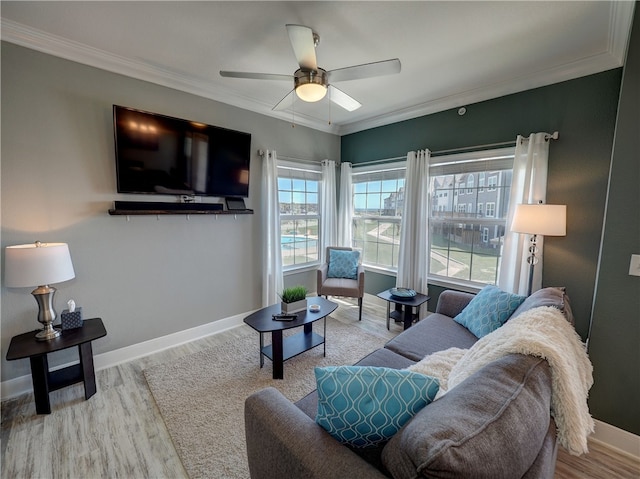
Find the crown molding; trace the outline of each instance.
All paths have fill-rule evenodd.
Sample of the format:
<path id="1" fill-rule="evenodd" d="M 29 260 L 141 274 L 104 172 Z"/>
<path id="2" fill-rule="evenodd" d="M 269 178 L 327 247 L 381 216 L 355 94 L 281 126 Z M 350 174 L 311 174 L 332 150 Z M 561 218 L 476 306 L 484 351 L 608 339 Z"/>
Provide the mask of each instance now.
<path id="1" fill-rule="evenodd" d="M 598 54 L 531 74 L 504 80 L 409 107 L 382 114 L 375 117 L 339 125 L 298 113 L 293 117 L 288 111 L 272 111 L 272 106 L 260 100 L 242 95 L 236 91 L 213 83 L 210 79 L 198 78 L 139 61 L 133 60 L 38 30 L 4 18 L 1 22 L 2 40 L 58 57 L 115 73 L 186 92 L 301 126 L 341 136 L 430 114 L 568 80 L 623 66 L 636 2 L 628 1 L 611 1 L 609 25 L 609 36 L 606 50 Z"/>
<path id="2" fill-rule="evenodd" d="M 341 125 L 338 131 L 340 136 L 415 118 L 496 98 L 585 76 L 601 72 L 622 66 L 619 61 L 607 52 L 549 69 L 517 78 L 513 78 L 452 95 L 440 98 L 404 109 L 399 110 L 362 121 Z"/>
<path id="3" fill-rule="evenodd" d="M 191 76 L 140 61 L 136 61 L 73 41 L 3 18 L 1 19 L 1 40 L 47 54 L 103 70 L 170 88 L 210 99 L 292 123 L 292 115 L 285 112 L 275 112 L 271 110 L 272 105 L 256 99 L 240 95 L 234 90 L 214 84 L 209 80 Z M 328 124 L 315 118 L 296 113 L 294 124 L 336 134 L 337 126 Z"/>

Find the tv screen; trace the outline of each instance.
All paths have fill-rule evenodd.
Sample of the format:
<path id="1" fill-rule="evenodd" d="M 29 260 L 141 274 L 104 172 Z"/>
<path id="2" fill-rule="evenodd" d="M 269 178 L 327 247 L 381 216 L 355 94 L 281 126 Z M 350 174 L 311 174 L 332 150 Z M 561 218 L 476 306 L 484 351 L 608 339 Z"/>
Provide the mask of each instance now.
<path id="1" fill-rule="evenodd" d="M 237 131 L 114 105 L 113 107 L 117 179 L 117 192 L 124 193 L 160 194 L 171 195 L 195 195 L 225 197 L 248 197 L 251 138 L 250 134 Z"/>

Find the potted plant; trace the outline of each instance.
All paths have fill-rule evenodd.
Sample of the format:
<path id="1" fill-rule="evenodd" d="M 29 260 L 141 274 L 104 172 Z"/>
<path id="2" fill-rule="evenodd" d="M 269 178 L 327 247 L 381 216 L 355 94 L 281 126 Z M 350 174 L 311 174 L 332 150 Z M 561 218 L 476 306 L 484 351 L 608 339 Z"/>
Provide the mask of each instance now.
<path id="1" fill-rule="evenodd" d="M 282 301 L 281 304 L 282 312 L 288 314 L 306 310 L 307 306 L 307 302 L 306 298 L 307 290 L 304 286 L 299 285 L 294 287 L 285 288 L 280 296 Z"/>

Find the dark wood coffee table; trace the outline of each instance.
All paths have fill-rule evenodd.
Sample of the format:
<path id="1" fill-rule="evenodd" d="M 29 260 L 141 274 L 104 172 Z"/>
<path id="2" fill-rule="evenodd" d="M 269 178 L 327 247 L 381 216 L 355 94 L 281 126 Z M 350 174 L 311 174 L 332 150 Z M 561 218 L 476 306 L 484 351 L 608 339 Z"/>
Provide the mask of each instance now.
<path id="1" fill-rule="evenodd" d="M 279 321 L 273 319 L 273 315 L 281 313 L 281 307 L 279 303 L 259 310 L 244 318 L 244 322 L 260 333 L 260 367 L 263 368 L 265 356 L 273 362 L 273 379 L 283 379 L 283 362 L 324 343 L 324 352 L 326 356 L 326 317 L 337 309 L 338 305 L 322 297 L 310 297 L 307 305 L 316 304 L 320 306 L 320 312 L 312 312 L 307 309 L 297 313 L 297 319 L 290 321 Z M 312 323 L 324 318 L 324 330 L 323 335 L 313 332 Z M 295 328 L 303 326 L 302 332 L 283 338 L 283 330 Z M 272 340 L 270 345 L 264 345 L 264 333 L 271 333 Z"/>

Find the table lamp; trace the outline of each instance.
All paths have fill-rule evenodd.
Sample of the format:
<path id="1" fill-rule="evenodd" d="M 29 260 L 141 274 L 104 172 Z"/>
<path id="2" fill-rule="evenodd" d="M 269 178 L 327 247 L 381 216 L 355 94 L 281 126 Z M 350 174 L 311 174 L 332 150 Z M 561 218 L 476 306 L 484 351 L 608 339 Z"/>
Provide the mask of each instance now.
<path id="1" fill-rule="evenodd" d="M 533 278 L 534 267 L 538 262 L 536 255 L 538 251 L 536 243 L 537 239 L 537 235 L 548 236 L 566 236 L 566 205 L 553 205 L 538 203 L 540 204 L 520 204 L 516 205 L 511 231 L 521 233 L 532 235 L 530 240 L 529 255 L 527 261 L 530 266 L 529 272 L 528 295 L 531 295 Z"/>
<path id="2" fill-rule="evenodd" d="M 48 341 L 61 335 L 60 331 L 53 328 L 53 321 L 57 318 L 53 302 L 56 289 L 48 285 L 73 279 L 75 275 L 67 243 L 42 243 L 38 241 L 33 244 L 28 244 L 5 247 L 5 286 L 16 288 L 38 286 L 31 292 L 39 306 L 38 321 L 43 324 L 43 329 L 35 335 L 37 341 Z"/>

